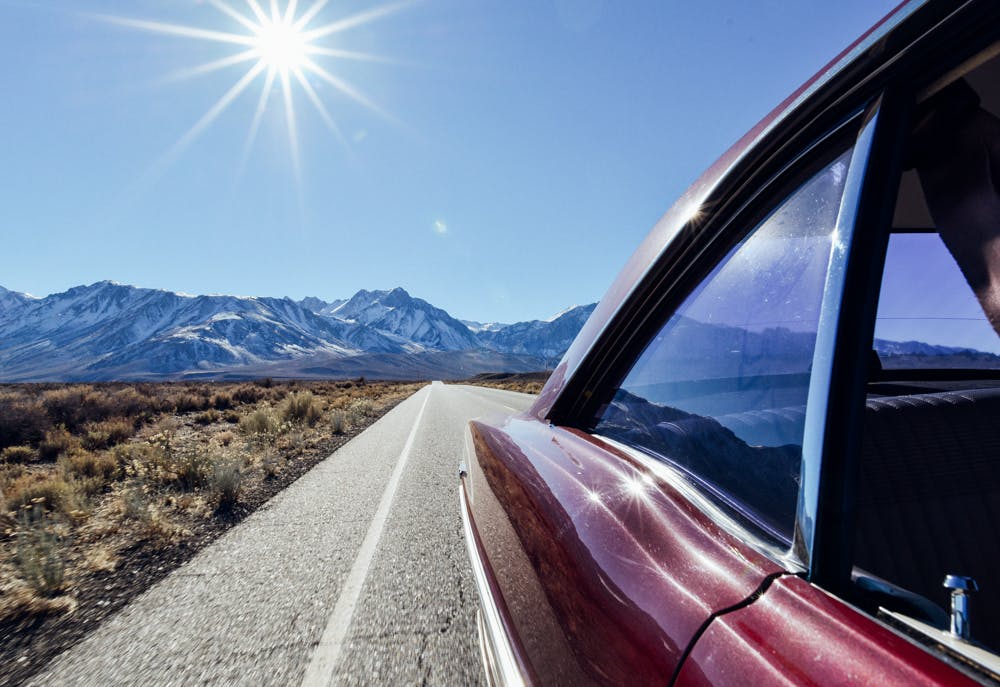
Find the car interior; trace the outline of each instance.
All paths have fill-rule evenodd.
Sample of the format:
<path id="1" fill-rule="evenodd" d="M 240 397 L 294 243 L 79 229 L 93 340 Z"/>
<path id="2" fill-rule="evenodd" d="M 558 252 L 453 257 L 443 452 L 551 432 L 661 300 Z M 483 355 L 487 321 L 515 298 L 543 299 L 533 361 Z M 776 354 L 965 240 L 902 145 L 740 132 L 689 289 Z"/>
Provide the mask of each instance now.
<path id="1" fill-rule="evenodd" d="M 918 100 L 898 194 L 880 294 L 869 377 L 857 500 L 854 581 L 872 612 L 890 620 L 899 620 L 938 648 L 997 667 L 997 663 L 970 648 L 1000 652 L 1000 352 L 1000 299 L 994 289 L 1000 288 L 1000 58 L 998 45 L 928 87 Z M 965 642 L 949 642 L 953 592 L 968 606 Z M 942 632 L 918 632 L 928 627 Z"/>

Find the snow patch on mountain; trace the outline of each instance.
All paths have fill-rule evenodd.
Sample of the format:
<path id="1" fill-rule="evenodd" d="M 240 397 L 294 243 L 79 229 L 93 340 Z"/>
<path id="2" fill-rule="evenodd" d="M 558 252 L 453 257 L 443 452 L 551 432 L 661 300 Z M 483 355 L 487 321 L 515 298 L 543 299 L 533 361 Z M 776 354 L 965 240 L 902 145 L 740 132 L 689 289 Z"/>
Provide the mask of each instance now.
<path id="1" fill-rule="evenodd" d="M 361 290 L 345 302 L 324 312 L 325 316 L 347 322 L 365 325 L 384 333 L 394 335 L 412 343 L 421 350 L 454 351 L 475 349 L 480 347 L 475 335 L 461 322 L 452 317 L 445 311 L 435 307 L 422 299 L 413 297 L 403 289 L 398 287 L 388 291 L 373 291 Z"/>

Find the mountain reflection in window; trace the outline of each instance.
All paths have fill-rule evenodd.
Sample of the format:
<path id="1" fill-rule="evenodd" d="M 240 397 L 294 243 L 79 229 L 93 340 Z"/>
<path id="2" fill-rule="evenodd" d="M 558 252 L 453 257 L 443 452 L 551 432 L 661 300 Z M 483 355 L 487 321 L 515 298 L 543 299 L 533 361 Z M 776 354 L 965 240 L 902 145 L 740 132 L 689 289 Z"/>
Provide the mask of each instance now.
<path id="1" fill-rule="evenodd" d="M 850 155 L 848 151 L 823 168 L 787 198 L 718 264 L 677 310 L 643 352 L 600 417 L 594 431 L 679 467 L 708 495 L 780 537 L 790 539 L 797 502 L 806 401 L 823 294 L 830 262 L 841 257 L 835 227 Z"/>

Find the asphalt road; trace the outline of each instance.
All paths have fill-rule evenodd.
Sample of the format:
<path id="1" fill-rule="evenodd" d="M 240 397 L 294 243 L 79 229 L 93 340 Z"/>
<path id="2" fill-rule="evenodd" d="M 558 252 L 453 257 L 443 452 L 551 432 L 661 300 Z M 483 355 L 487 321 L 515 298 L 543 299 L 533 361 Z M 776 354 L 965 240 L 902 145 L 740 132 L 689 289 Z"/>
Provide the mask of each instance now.
<path id="1" fill-rule="evenodd" d="M 476 596 L 461 531 L 456 471 L 463 454 L 464 429 L 469 419 L 527 409 L 534 398 L 523 394 L 436 383 L 419 391 L 228 533 L 116 615 L 84 641 L 55 659 L 30 685 L 326 685 L 383 684 L 478 685 L 483 683 L 475 625 Z"/>

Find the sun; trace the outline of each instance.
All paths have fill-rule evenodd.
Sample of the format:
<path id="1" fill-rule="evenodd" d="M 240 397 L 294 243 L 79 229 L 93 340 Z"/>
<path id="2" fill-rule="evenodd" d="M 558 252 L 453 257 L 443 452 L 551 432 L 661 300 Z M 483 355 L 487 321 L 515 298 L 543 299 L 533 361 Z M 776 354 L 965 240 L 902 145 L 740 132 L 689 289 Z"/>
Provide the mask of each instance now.
<path id="1" fill-rule="evenodd" d="M 292 70 L 301 70 L 307 63 L 309 50 L 312 46 L 304 33 L 293 25 L 282 21 L 277 22 L 269 20 L 263 23 L 257 28 L 255 36 L 254 47 L 259 57 L 260 62 L 270 69 L 285 72 Z"/>
<path id="2" fill-rule="evenodd" d="M 195 78 L 248 64 L 249 68 L 167 152 L 153 167 L 155 177 L 176 158 L 256 82 L 262 85 L 245 144 L 240 171 L 246 163 L 274 91 L 278 90 L 287 125 L 290 151 L 296 178 L 300 177 L 299 135 L 295 103 L 295 93 L 303 94 L 328 128 L 345 147 L 349 145 L 336 120 L 314 85 L 322 82 L 350 100 L 387 120 L 398 123 L 396 119 L 384 111 L 358 88 L 318 61 L 324 59 L 387 62 L 393 61 L 372 54 L 350 51 L 322 44 L 321 40 L 393 14 L 418 0 L 405 0 L 380 6 L 315 26 L 330 0 L 316 0 L 300 14 L 299 0 L 269 0 L 266 10 L 260 0 L 248 0 L 236 7 L 228 0 L 203 0 L 205 4 L 225 15 L 232 24 L 238 25 L 239 31 L 179 25 L 154 21 L 103 15 L 97 18 L 123 26 L 182 38 L 208 41 L 234 46 L 234 54 L 173 74 L 178 78 Z"/>

